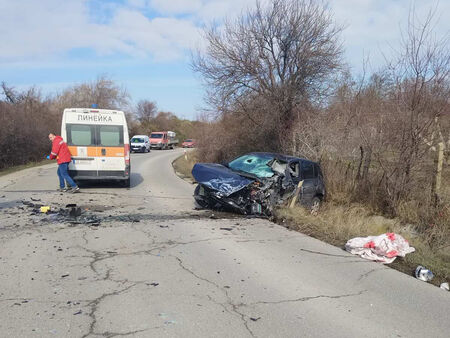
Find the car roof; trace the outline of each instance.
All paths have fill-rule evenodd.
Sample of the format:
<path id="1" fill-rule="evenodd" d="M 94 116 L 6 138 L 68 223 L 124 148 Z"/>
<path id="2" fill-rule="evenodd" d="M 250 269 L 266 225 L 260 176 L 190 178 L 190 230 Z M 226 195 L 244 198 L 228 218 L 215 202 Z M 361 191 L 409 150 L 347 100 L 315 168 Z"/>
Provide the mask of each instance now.
<path id="1" fill-rule="evenodd" d="M 267 155 L 272 156 L 277 159 L 280 160 L 287 162 L 293 161 L 294 160 L 299 161 L 303 161 L 307 162 L 316 163 L 316 162 L 306 159 L 298 157 L 282 154 L 278 153 L 268 152 L 252 152 L 250 153 L 249 153 L 241 155 L 241 156 L 246 155 L 253 155 L 251 154 L 258 155 Z"/>

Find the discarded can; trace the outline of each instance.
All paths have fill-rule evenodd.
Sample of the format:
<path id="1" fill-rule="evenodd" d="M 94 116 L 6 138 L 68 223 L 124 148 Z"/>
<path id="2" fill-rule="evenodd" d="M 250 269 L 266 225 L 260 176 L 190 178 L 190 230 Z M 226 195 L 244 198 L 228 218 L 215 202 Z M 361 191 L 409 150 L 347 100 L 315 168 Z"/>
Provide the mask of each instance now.
<path id="1" fill-rule="evenodd" d="M 445 282 L 440 284 L 440 288 L 446 290 L 446 291 L 450 291 L 449 283 Z"/>
<path id="2" fill-rule="evenodd" d="M 43 213 L 48 213 L 46 212 L 50 211 L 50 206 L 44 206 L 40 207 L 40 212 Z"/>
<path id="3" fill-rule="evenodd" d="M 432 280 L 434 278 L 434 274 L 429 270 L 424 267 L 419 265 L 416 269 L 415 272 L 415 277 L 420 280 L 427 282 Z"/>

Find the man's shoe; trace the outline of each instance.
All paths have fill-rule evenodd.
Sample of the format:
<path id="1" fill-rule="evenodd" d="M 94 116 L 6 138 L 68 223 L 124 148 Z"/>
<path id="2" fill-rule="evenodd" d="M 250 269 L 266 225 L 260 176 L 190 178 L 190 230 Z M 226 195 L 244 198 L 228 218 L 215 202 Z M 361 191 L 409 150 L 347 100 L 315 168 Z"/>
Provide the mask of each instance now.
<path id="1" fill-rule="evenodd" d="M 70 189 L 66 187 L 64 188 L 58 188 L 57 191 L 60 192 L 66 192 Z"/>
<path id="2" fill-rule="evenodd" d="M 68 191 L 71 193 L 78 193 L 80 190 L 78 186 L 74 187 Z"/>

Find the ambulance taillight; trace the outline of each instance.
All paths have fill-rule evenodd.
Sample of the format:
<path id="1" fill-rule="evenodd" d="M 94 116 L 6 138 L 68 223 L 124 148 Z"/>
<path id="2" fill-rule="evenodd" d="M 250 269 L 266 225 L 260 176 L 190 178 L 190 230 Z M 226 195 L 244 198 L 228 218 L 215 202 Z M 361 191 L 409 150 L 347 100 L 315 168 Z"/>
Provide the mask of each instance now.
<path id="1" fill-rule="evenodd" d="M 125 144 L 124 147 L 125 163 L 127 165 L 131 164 L 130 163 L 130 146 L 129 144 Z"/>

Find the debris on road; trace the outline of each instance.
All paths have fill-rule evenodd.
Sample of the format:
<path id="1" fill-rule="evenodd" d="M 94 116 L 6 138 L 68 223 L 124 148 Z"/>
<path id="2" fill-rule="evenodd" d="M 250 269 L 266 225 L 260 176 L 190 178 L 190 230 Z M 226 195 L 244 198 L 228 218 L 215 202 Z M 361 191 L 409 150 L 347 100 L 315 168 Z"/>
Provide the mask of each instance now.
<path id="1" fill-rule="evenodd" d="M 415 251 L 414 247 L 410 247 L 408 241 L 398 234 L 392 233 L 388 233 L 377 236 L 357 237 L 349 240 L 345 245 L 346 251 L 360 256 L 363 258 L 387 264 L 392 263 L 398 256 L 403 257 L 407 254 Z"/>
<path id="2" fill-rule="evenodd" d="M 416 269 L 415 272 L 415 276 L 416 278 L 425 282 L 431 281 L 434 277 L 434 275 L 432 271 L 424 267 L 419 265 Z"/>
<path id="3" fill-rule="evenodd" d="M 449 283 L 445 282 L 440 284 L 440 288 L 447 291 L 450 291 Z"/>
<path id="4" fill-rule="evenodd" d="M 43 213 L 48 213 L 51 209 L 51 207 L 49 206 L 41 206 L 40 208 L 40 212 Z"/>

